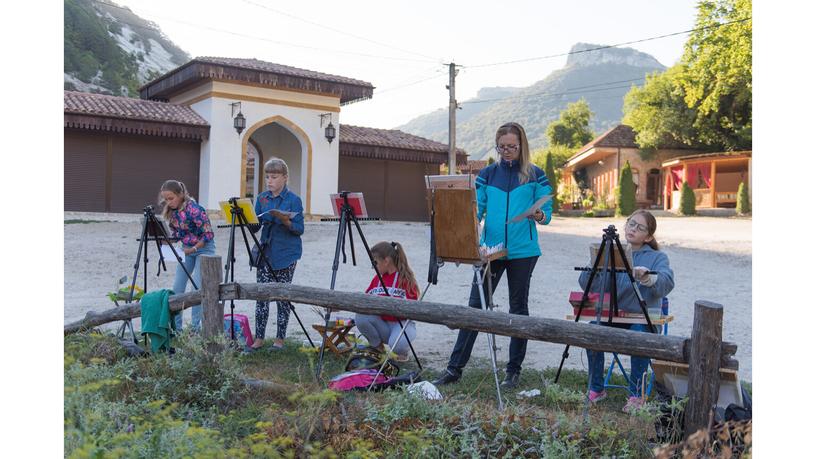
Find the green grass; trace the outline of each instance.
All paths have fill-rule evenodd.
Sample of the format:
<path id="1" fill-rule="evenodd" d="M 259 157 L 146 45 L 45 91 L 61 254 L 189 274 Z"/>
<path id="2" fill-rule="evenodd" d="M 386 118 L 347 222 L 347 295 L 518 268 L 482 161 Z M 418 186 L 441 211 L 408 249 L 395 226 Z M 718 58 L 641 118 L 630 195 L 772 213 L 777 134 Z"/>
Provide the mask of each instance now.
<path id="1" fill-rule="evenodd" d="M 591 408 L 584 418 L 586 372 L 564 369 L 558 385 L 552 383 L 556 370 L 523 370 L 520 387 L 505 393 L 506 409 L 496 410 L 496 389 L 488 360 L 472 359 L 459 383 L 440 387 L 444 401 L 426 401 L 399 389 L 376 393 L 357 392 L 339 393 L 324 389 L 327 380 L 343 371 L 347 359 L 326 352 L 321 383 L 315 381 L 316 352 L 291 339 L 282 350 L 273 350 L 271 343 L 248 355 L 229 349 L 215 356 L 204 352 L 200 338 L 184 334 L 175 342 L 176 354 L 128 359 L 110 335 L 86 334 L 65 337 L 65 456 L 70 457 L 339 457 L 640 457 L 650 455 L 654 445 L 656 411 L 645 409 L 633 417 L 619 412 L 627 397 L 624 390 L 610 390 L 608 399 Z M 245 376 L 271 381 L 292 388 L 291 395 L 250 390 L 239 382 Z M 532 398 L 517 398 L 517 392 L 528 389 L 540 389 L 542 394 Z M 425 380 L 433 380 L 443 369 L 430 367 L 421 374 Z M 401 374 L 418 369 L 413 361 L 402 364 Z"/>

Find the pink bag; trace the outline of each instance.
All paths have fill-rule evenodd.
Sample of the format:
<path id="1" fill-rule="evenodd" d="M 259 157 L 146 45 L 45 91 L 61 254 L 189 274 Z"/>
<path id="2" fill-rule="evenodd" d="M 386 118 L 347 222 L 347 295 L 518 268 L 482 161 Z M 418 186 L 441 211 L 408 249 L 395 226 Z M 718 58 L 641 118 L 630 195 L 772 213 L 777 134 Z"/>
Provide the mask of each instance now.
<path id="1" fill-rule="evenodd" d="M 332 378 L 328 385 L 329 389 L 338 391 L 365 390 L 374 380 L 377 370 L 369 369 L 346 372 Z M 390 378 L 380 373 L 376 380 L 377 384 L 387 382 Z"/>
<path id="2" fill-rule="evenodd" d="M 254 342 L 248 318 L 245 314 L 234 314 L 234 323 L 240 326 L 241 333 L 247 346 L 251 346 Z M 227 333 L 229 333 L 230 314 L 225 314 L 224 317 L 226 326 Z"/>

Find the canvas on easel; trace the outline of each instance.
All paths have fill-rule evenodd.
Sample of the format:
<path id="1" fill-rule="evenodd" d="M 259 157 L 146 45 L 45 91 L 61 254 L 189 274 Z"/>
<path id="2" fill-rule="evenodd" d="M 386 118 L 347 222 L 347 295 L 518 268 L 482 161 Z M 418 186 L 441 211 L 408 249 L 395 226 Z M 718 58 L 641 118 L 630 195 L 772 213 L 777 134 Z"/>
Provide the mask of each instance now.
<path id="1" fill-rule="evenodd" d="M 438 189 L 433 191 L 432 198 L 434 225 L 434 241 L 436 248 L 436 255 L 438 260 L 471 264 L 480 263 L 478 219 L 477 220 L 475 189 Z"/>
<path id="2" fill-rule="evenodd" d="M 246 224 L 258 224 L 259 220 L 255 212 L 251 199 L 247 198 L 240 198 L 235 201 L 237 205 L 243 212 L 243 214 L 246 218 Z M 232 207 L 230 201 L 219 201 L 219 205 L 226 221 L 230 222 L 232 217 L 231 210 Z"/>
<path id="3" fill-rule="evenodd" d="M 621 243 L 627 261 L 630 268 L 634 267 L 633 266 L 632 249 L 628 243 Z M 600 248 L 600 243 L 590 243 L 590 250 L 591 260 L 595 260 L 598 256 L 598 252 Z M 615 268 L 625 268 L 623 261 L 620 256 L 614 257 L 615 261 Z M 599 265 L 599 267 L 605 266 L 606 260 L 606 253 L 601 258 Z"/>

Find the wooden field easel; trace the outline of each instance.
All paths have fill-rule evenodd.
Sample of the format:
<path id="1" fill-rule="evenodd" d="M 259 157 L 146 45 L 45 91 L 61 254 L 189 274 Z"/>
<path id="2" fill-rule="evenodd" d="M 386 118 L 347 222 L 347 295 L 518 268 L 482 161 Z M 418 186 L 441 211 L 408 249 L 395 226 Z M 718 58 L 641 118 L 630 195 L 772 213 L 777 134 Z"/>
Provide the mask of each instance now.
<path id="1" fill-rule="evenodd" d="M 473 284 L 478 288 L 482 310 L 494 310 L 491 282 L 487 282 L 488 294 L 485 298 L 484 289 L 485 280 L 490 278 L 490 261 L 507 256 L 507 250 L 503 249 L 488 256 L 482 256 L 480 252 L 479 229 L 475 191 L 471 175 L 458 175 L 456 176 L 426 176 L 426 181 L 430 206 L 431 232 L 431 256 L 429 262 L 429 284 L 436 284 L 438 269 L 446 262 L 472 265 L 474 273 Z M 495 340 L 495 334 L 487 334 L 494 380 L 497 392 L 498 407 L 501 411 L 504 407 L 499 384 Z"/>

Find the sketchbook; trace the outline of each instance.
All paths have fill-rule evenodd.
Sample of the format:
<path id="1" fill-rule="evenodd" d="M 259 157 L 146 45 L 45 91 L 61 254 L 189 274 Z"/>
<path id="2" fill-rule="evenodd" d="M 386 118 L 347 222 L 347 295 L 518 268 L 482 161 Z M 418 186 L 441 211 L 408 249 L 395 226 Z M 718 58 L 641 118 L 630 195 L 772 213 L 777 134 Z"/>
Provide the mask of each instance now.
<path id="1" fill-rule="evenodd" d="M 552 195 L 546 195 L 538 200 L 529 208 L 523 212 L 517 215 L 510 220 L 507 221 L 507 223 L 515 223 L 521 221 L 526 218 L 534 215 L 536 210 L 543 206 L 547 202 L 552 199 Z"/>

